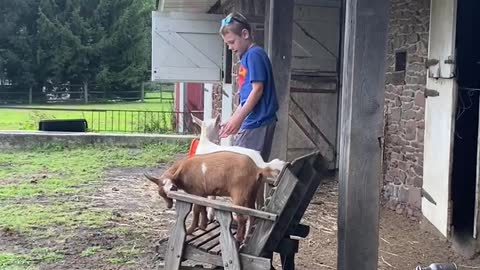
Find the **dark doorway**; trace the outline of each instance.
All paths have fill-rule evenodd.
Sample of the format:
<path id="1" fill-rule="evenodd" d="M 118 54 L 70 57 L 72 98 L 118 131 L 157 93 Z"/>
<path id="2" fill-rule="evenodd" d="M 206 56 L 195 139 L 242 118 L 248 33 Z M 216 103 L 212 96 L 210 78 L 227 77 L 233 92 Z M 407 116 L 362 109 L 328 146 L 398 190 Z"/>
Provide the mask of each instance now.
<path id="1" fill-rule="evenodd" d="M 477 176 L 479 112 L 480 84 L 480 36 L 477 32 L 480 28 L 480 21 L 477 16 L 480 12 L 480 1 L 476 0 L 458 1 L 457 12 L 456 57 L 455 61 L 458 87 L 457 98 L 457 109 L 455 119 L 455 130 L 453 156 L 452 179 L 452 198 L 453 202 L 452 221 L 453 236 L 457 244 L 467 248 L 473 241 L 474 234 Z"/>

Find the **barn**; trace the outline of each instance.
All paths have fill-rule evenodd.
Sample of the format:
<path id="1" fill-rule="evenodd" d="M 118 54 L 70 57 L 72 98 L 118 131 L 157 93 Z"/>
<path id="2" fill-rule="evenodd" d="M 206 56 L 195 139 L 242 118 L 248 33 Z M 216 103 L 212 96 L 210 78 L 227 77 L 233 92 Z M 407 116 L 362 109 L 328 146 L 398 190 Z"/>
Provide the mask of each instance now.
<path id="1" fill-rule="evenodd" d="M 185 83 L 197 83 L 203 85 L 205 117 L 220 113 L 225 121 L 229 117 L 237 102 L 235 78 L 238 59 L 227 50 L 218 34 L 219 22 L 230 11 L 240 11 L 252 22 L 255 41 L 267 50 L 273 65 L 280 105 L 273 156 L 289 160 L 318 149 L 328 161 L 330 169 L 338 170 L 339 182 L 338 251 L 339 269 L 348 269 L 360 262 L 372 270 L 377 262 L 378 230 L 378 209 L 381 201 L 399 213 L 420 218 L 426 229 L 434 231 L 452 242 L 457 251 L 471 257 L 479 251 L 479 154 L 478 150 L 479 88 L 480 56 L 474 45 L 477 40 L 475 15 L 480 9 L 479 1 L 435 0 L 281 0 L 159 0 L 152 14 L 152 80 Z M 357 231 L 352 224 L 363 229 Z"/>

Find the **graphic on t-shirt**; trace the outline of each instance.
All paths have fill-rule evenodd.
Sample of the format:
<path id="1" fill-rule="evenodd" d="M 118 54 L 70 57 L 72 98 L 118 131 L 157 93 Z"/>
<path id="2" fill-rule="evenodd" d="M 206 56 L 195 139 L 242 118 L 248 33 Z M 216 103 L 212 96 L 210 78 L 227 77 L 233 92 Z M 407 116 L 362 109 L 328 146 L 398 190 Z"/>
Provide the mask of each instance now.
<path id="1" fill-rule="evenodd" d="M 246 75 L 247 75 L 247 69 L 242 65 L 240 65 L 238 73 L 237 81 L 238 89 L 241 89 L 244 83 Z"/>

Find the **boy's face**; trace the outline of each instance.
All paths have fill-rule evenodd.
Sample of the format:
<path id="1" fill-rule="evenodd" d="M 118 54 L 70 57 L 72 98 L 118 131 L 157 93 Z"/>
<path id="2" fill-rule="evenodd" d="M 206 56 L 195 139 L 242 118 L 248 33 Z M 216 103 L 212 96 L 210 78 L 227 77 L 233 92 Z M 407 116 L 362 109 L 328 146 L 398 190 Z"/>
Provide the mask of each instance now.
<path id="1" fill-rule="evenodd" d="M 235 53 L 240 57 L 242 56 L 244 52 L 248 50 L 248 49 L 252 43 L 250 36 L 247 30 L 244 29 L 242 32 L 242 35 L 238 35 L 230 31 L 223 35 L 222 36 L 222 37 L 224 41 L 228 46 L 230 50 L 231 50 Z"/>

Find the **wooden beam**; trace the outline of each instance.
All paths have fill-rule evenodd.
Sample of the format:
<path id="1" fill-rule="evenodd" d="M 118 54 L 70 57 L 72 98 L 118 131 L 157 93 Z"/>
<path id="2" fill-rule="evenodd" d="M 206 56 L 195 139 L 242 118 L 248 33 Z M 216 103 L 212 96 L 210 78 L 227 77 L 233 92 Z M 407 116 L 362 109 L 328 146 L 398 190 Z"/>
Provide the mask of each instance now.
<path id="1" fill-rule="evenodd" d="M 345 9 L 342 78 L 343 84 L 341 108 L 340 160 L 339 169 L 338 254 L 338 269 L 342 270 L 353 269 L 378 269 L 379 208 L 379 198 L 381 178 L 381 140 L 383 128 L 384 93 L 385 86 L 384 81 L 385 72 L 388 14 L 389 1 L 381 0 L 345 0 L 344 5 Z"/>
<path id="2" fill-rule="evenodd" d="M 218 200 L 214 200 L 190 194 L 180 191 L 171 191 L 168 193 L 168 197 L 177 200 L 175 201 L 186 202 L 212 208 L 216 210 L 230 211 L 230 212 L 239 214 L 252 216 L 261 219 L 275 222 L 278 218 L 276 214 L 272 213 L 249 208 L 232 204 L 233 203 Z"/>
<path id="3" fill-rule="evenodd" d="M 274 137 L 271 157 L 274 157 L 286 160 L 287 154 L 288 117 L 290 94 L 291 61 L 292 55 L 292 43 L 293 21 L 294 0 L 283 0 L 281 1 L 269 0 L 267 6 L 265 19 L 266 31 L 266 48 L 272 64 L 275 83 L 279 105 L 279 111 L 277 112 L 278 120 Z"/>

